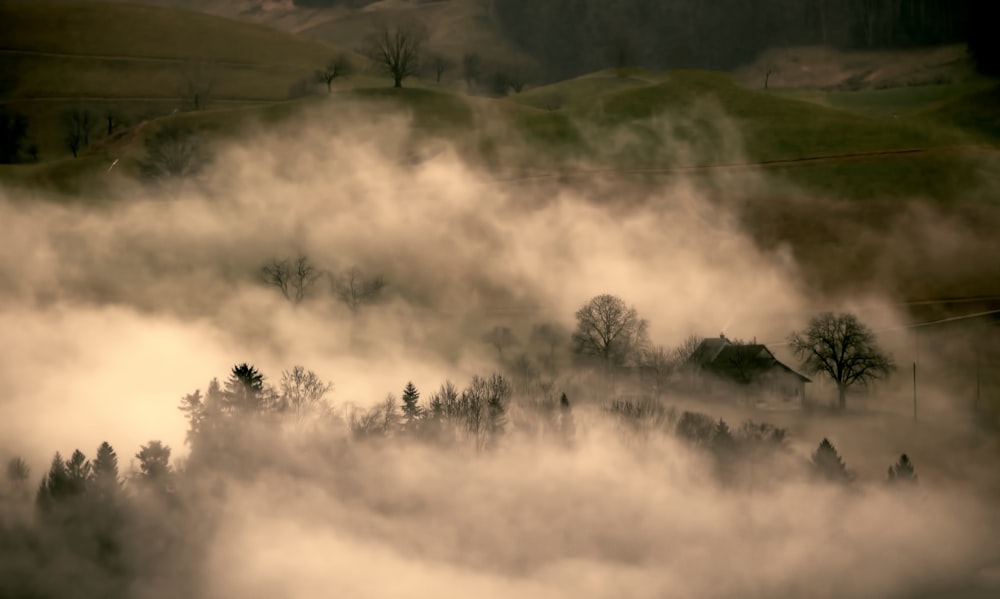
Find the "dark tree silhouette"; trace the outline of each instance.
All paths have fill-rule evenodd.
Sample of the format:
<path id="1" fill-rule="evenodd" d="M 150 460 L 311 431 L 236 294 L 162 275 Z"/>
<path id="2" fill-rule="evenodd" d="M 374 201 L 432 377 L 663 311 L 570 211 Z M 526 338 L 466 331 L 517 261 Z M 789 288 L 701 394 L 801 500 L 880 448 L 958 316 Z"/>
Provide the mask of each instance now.
<path id="1" fill-rule="evenodd" d="M 317 70 L 315 74 L 317 81 L 325 84 L 327 88 L 328 94 L 332 92 L 332 84 L 335 79 L 345 77 L 351 74 L 353 70 L 353 66 L 349 59 L 346 55 L 340 55 L 329 62 L 325 68 Z"/>
<path id="2" fill-rule="evenodd" d="M 60 453 L 56 451 L 49 469 L 39 487 L 36 497 L 36 503 L 41 510 L 46 512 L 51 510 L 68 499 L 82 493 L 86 487 L 81 481 L 73 479 L 68 472 L 67 465 Z"/>
<path id="3" fill-rule="evenodd" d="M 851 314 L 824 313 L 812 318 L 805 331 L 791 333 L 789 340 L 791 349 L 803 363 L 803 369 L 812 374 L 822 373 L 827 375 L 836 383 L 838 391 L 838 407 L 846 410 L 846 398 L 849 387 L 859 383 L 863 384 L 887 377 L 894 369 L 893 361 L 877 344 L 874 333 Z"/>
<path id="4" fill-rule="evenodd" d="M 483 450 L 492 446 L 505 431 L 507 420 L 507 405 L 511 396 L 510 384 L 500 374 L 494 374 L 487 378 L 474 376 L 468 388 L 464 390 L 458 400 L 457 410 L 465 425 L 466 431 L 478 450 Z"/>
<path id="5" fill-rule="evenodd" d="M 82 494 L 86 489 L 87 484 L 91 477 L 92 471 L 92 466 L 90 462 L 78 448 L 65 463 L 66 469 L 66 473 L 70 486 L 73 490 L 73 494 Z"/>
<path id="6" fill-rule="evenodd" d="M 279 401 L 281 408 L 290 411 L 299 417 L 303 417 L 322 412 L 327 406 L 325 395 L 333 389 L 333 384 L 322 380 L 316 373 L 297 365 L 289 371 L 284 371 L 280 382 Z"/>
<path id="7" fill-rule="evenodd" d="M 635 307 L 630 308 L 622 299 L 612 295 L 606 294 L 594 297 L 576 312 L 577 327 L 572 335 L 575 350 L 578 355 L 595 357 L 607 365 L 621 365 L 633 358 L 648 345 L 647 331 L 648 323 L 639 317 Z"/>
<path id="8" fill-rule="evenodd" d="M 559 417 L 559 433 L 564 443 L 568 444 L 572 444 L 574 440 L 576 430 L 572 407 L 566 394 L 562 393 L 560 399 L 559 406 L 560 410 Z"/>
<path id="9" fill-rule="evenodd" d="M 468 92 L 478 87 L 480 79 L 482 75 L 482 60 L 478 53 L 466 53 L 463 57 L 463 64 L 462 77 L 466 84 Z"/>
<path id="10" fill-rule="evenodd" d="M 9 459 L 7 463 L 5 472 L 6 478 L 13 486 L 20 486 L 25 484 L 30 477 L 30 469 L 26 461 L 18 455 Z"/>
<path id="11" fill-rule="evenodd" d="M 111 136 L 117 128 L 121 127 L 124 123 L 124 119 L 118 109 L 113 107 L 109 107 L 104 112 L 105 134 L 107 136 Z"/>
<path id="12" fill-rule="evenodd" d="M 888 483 L 917 483 L 917 476 L 914 467 L 908 456 L 904 453 L 900 457 L 899 461 L 888 468 Z"/>
<path id="13" fill-rule="evenodd" d="M 440 54 L 435 54 L 431 56 L 430 60 L 434 73 L 436 82 L 440 83 L 445 72 L 450 70 L 454 67 L 454 63 L 448 58 Z"/>
<path id="14" fill-rule="evenodd" d="M 414 26 L 400 26 L 393 29 L 385 28 L 369 36 L 365 52 L 378 68 L 390 76 L 393 80 L 395 88 L 401 88 L 404 80 L 419 73 L 421 49 L 427 35 L 422 27 Z"/>
<path id="15" fill-rule="evenodd" d="M 218 70 L 215 63 L 210 60 L 193 60 L 184 64 L 181 70 L 182 83 L 181 92 L 183 99 L 191 103 L 193 110 L 197 111 L 203 109 L 208 103 L 218 80 Z"/>
<path id="16" fill-rule="evenodd" d="M 851 482 L 854 478 L 852 473 L 848 471 L 844 462 L 831 442 L 826 438 L 824 438 L 812 456 L 811 462 L 813 471 L 816 476 L 826 481 L 845 484 Z"/>
<path id="17" fill-rule="evenodd" d="M 651 390 L 654 396 L 658 398 L 666 391 L 671 376 L 676 369 L 676 364 L 667 351 L 663 346 L 655 346 L 639 351 L 639 364 L 641 376 L 646 387 Z"/>
<path id="18" fill-rule="evenodd" d="M 364 305 L 374 303 L 379 300 L 386 285 L 384 278 L 380 275 L 368 277 L 358 267 L 351 267 L 339 275 L 330 275 L 333 290 L 336 296 L 355 313 Z"/>
<path id="19" fill-rule="evenodd" d="M 27 139 L 29 121 L 26 116 L 16 113 L 9 112 L 4 108 L 0 107 L 0 164 L 18 163 L 22 158 L 23 145 Z"/>
<path id="20" fill-rule="evenodd" d="M 701 337 L 692 334 L 687 337 L 678 345 L 671 350 L 671 357 L 676 364 L 681 365 L 686 364 L 694 354 L 703 341 Z"/>
<path id="21" fill-rule="evenodd" d="M 716 430 L 716 423 L 713 418 L 704 413 L 686 411 L 681 414 L 676 426 L 676 432 L 679 437 L 684 440 L 698 446 L 710 446 Z"/>
<path id="22" fill-rule="evenodd" d="M 502 363 L 503 359 L 503 349 L 515 346 L 521 343 L 508 327 L 496 326 L 482 336 L 482 341 L 491 345 L 498 351 L 498 358 Z"/>
<path id="23" fill-rule="evenodd" d="M 147 483 L 163 487 L 172 473 L 172 469 L 169 463 L 171 452 L 171 448 L 158 440 L 153 440 L 140 447 L 140 451 L 134 455 L 139 461 L 140 480 Z"/>
<path id="24" fill-rule="evenodd" d="M 120 483 L 119 478 L 118 457 L 111 445 L 107 442 L 103 442 L 99 447 L 92 465 L 91 476 L 91 481 L 100 494 L 110 494 L 116 492 Z"/>
<path id="25" fill-rule="evenodd" d="M 263 412 L 269 407 L 267 394 L 264 385 L 264 376 L 253 366 L 246 363 L 242 363 L 233 367 L 230 376 L 225 383 L 223 394 L 224 407 L 228 412 L 238 414 L 251 414 Z"/>
<path id="26" fill-rule="evenodd" d="M 423 413 L 423 408 L 418 403 L 420 394 L 412 382 L 408 382 L 405 387 L 402 396 L 402 409 L 404 424 L 409 429 L 413 427 L 419 420 Z"/>
<path id="27" fill-rule="evenodd" d="M 322 271 L 311 263 L 305 255 L 300 254 L 293 262 L 287 259 L 280 260 L 276 259 L 261 268 L 261 276 L 264 282 L 277 288 L 286 299 L 296 304 L 301 303 L 309 293 L 318 279 L 324 275 Z"/>
<path id="28" fill-rule="evenodd" d="M 74 158 L 78 156 L 80 150 L 88 146 L 90 135 L 97 121 L 88 109 L 74 109 L 64 114 L 63 118 L 64 130 L 64 141 L 67 147 L 71 152 Z"/>
<path id="29" fill-rule="evenodd" d="M 144 141 L 146 156 L 139 163 L 141 175 L 150 180 L 190 177 L 201 171 L 208 159 L 199 137 L 193 130 L 168 123 Z"/>

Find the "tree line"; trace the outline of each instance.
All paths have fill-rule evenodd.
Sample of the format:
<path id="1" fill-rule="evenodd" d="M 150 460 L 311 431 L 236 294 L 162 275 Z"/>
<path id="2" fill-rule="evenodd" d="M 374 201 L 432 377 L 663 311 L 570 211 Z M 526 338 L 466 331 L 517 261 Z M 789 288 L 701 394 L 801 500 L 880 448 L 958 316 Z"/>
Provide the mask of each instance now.
<path id="1" fill-rule="evenodd" d="M 979 55 L 984 65 L 997 47 L 990 33 L 971 26 L 991 10 L 986 0 L 766 0 L 755 2 L 724 0 L 705 2 L 698 0 L 553 0 L 545 3 L 526 0 L 493 0 L 493 16 L 507 35 L 544 65 L 548 79 L 558 79 L 608 67 L 641 65 L 653 68 L 695 68 L 730 69 L 749 62 L 761 51 L 773 47 L 823 44 L 845 49 L 894 48 L 947 43 L 966 42 L 981 48 Z"/>
<path id="2" fill-rule="evenodd" d="M 47 470 L 35 479 L 24 459 L 9 458 L 0 495 L 0 596 L 63 596 L 70 578 L 81 596 L 126 597 L 136 584 L 152 584 L 157 580 L 181 580 L 173 590 L 192 592 L 189 574 L 198 561 L 199 549 L 225 510 L 227 490 L 236 481 L 252 481 L 268 471 L 312 480 L 322 472 L 332 493 L 350 494 L 356 478 L 368 476 L 355 468 L 363 448 L 401 447 L 404 456 L 417 446 L 455 455 L 495 454 L 519 443 L 539 443 L 542 449 L 571 452 L 592 440 L 590 429 L 608 422 L 624 442 L 643 454 L 663 446 L 647 443 L 655 435 L 676 439 L 704 464 L 722 487 L 735 490 L 803 479 L 831 485 L 853 485 L 857 478 L 827 438 L 806 458 L 793 456 L 786 429 L 750 420 L 733 429 L 724 421 L 699 412 L 677 410 L 653 398 L 638 400 L 610 398 L 580 418 L 566 393 L 539 399 L 516 391 L 504 374 L 474 376 L 463 389 L 447 381 L 425 396 L 411 381 L 373 407 L 337 406 L 329 399 L 334 385 L 301 365 L 283 372 L 275 384 L 252 364 L 235 364 L 226 378 L 183 396 L 178 405 L 187 422 L 187 457 L 178 462 L 169 446 L 156 439 L 139 446 L 128 468 L 121 467 L 118 453 L 108 441 L 100 444 L 90 458 L 79 448 L 66 455 L 56 451 Z M 911 459 L 905 454 L 889 466 L 886 483 L 905 488 L 918 479 Z M 308 467 L 305 456 L 322 456 L 334 466 L 330 470 Z"/>

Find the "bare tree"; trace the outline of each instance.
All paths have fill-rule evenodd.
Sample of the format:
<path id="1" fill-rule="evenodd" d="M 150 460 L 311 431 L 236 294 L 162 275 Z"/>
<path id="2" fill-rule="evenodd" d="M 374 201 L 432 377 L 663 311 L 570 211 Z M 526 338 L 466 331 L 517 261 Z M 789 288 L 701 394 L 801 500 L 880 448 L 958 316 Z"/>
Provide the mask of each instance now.
<path id="1" fill-rule="evenodd" d="M 401 88 L 403 80 L 419 73 L 419 66 L 421 49 L 427 35 L 423 28 L 415 26 L 400 26 L 393 29 L 385 28 L 369 36 L 365 50 L 366 54 L 379 68 L 393 78 L 395 88 Z"/>
<path id="2" fill-rule="evenodd" d="M 140 170 L 143 176 L 149 179 L 183 178 L 197 174 L 207 161 L 200 139 L 193 130 L 175 125 L 166 125 L 145 139 L 146 156 L 140 163 Z"/>
<path id="3" fill-rule="evenodd" d="M 463 57 L 463 69 L 462 76 L 466 84 L 468 92 L 478 87 L 482 72 L 482 60 L 478 53 L 466 53 Z"/>
<path id="4" fill-rule="evenodd" d="M 673 349 L 671 358 L 679 365 L 687 363 L 701 344 L 702 340 L 699 336 L 691 334 L 687 337 L 677 346 Z"/>
<path id="5" fill-rule="evenodd" d="M 850 313 L 835 314 L 827 312 L 813 317 L 804 331 L 792 333 L 789 338 L 790 348 L 802 362 L 805 371 L 815 374 L 826 374 L 836 383 L 838 391 L 838 404 L 841 410 L 846 409 L 846 396 L 849 388 L 858 383 L 863 384 L 887 377 L 895 368 L 893 361 L 877 344 L 873 331 Z"/>
<path id="6" fill-rule="evenodd" d="M 677 363 L 671 354 L 662 346 L 658 345 L 641 351 L 639 355 L 639 364 L 643 381 L 652 391 L 654 397 L 659 398 L 666 390 L 671 376 L 676 369 Z"/>
<path id="7" fill-rule="evenodd" d="M 191 103 L 194 110 L 200 110 L 206 106 L 216 85 L 218 77 L 218 70 L 214 62 L 207 60 L 196 60 L 185 63 L 181 71 L 182 80 L 181 91 L 183 99 Z"/>
<path id="8" fill-rule="evenodd" d="M 104 112 L 104 118 L 106 134 L 107 136 L 111 136 L 117 128 L 124 124 L 124 119 L 118 109 L 114 107 L 109 107 Z"/>
<path id="9" fill-rule="evenodd" d="M 498 351 L 498 357 L 501 362 L 503 361 L 503 350 L 508 347 L 519 345 L 521 343 L 508 327 L 496 326 L 481 337 L 484 342 L 490 344 Z"/>
<path id="10" fill-rule="evenodd" d="M 300 254 L 294 261 L 286 260 L 273 260 L 261 269 L 261 276 L 266 283 L 277 287 L 285 298 L 297 304 L 303 301 L 315 283 L 322 275 L 322 271 L 313 265 L 305 255 Z"/>
<path id="11" fill-rule="evenodd" d="M 71 152 L 74 158 L 78 156 L 79 151 L 83 148 L 89 145 L 89 137 L 97 121 L 88 109 L 74 109 L 64 114 L 63 122 L 64 122 L 65 135 L 64 139 L 66 146 Z"/>
<path id="12" fill-rule="evenodd" d="M 647 322 L 639 317 L 634 307 L 629 307 L 621 298 L 608 294 L 596 296 L 576 312 L 577 326 L 572 335 L 575 350 L 579 355 L 596 357 L 607 365 L 621 365 L 633 358 L 648 345 Z"/>
<path id="13" fill-rule="evenodd" d="M 382 276 L 367 277 L 358 267 L 351 267 L 338 276 L 331 276 L 333 290 L 339 299 L 355 313 L 363 305 L 373 303 L 378 300 L 386 285 Z"/>
<path id="14" fill-rule="evenodd" d="M 332 92 L 332 84 L 335 79 L 349 75 L 353 70 L 353 66 L 346 55 L 341 54 L 334 59 L 330 61 L 324 69 L 320 69 L 315 72 L 315 76 L 318 82 L 325 83 L 327 88 L 328 94 Z"/>
<path id="15" fill-rule="evenodd" d="M 283 408 L 292 412 L 300 419 L 321 411 L 326 405 L 325 395 L 333 389 L 333 384 L 322 380 L 313 371 L 307 370 L 301 366 L 294 366 L 292 370 L 283 372 L 279 387 L 279 394 L 280 402 Z"/>
<path id="16" fill-rule="evenodd" d="M 430 57 L 431 66 L 434 73 L 436 82 L 440 83 L 445 72 L 450 70 L 454 67 L 454 63 L 450 59 L 443 55 L 439 54 L 435 54 Z"/>

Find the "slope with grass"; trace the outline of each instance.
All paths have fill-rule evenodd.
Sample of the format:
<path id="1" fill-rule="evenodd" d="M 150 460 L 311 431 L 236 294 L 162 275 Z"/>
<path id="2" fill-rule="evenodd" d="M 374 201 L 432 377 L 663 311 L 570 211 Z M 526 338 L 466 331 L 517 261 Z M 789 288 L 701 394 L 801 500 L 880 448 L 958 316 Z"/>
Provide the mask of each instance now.
<path id="1" fill-rule="evenodd" d="M 9 0 L 0 4 L 0 78 L 3 96 L 0 103 L 30 118 L 31 136 L 43 157 L 51 158 L 66 155 L 63 114 L 74 109 L 90 110 L 98 120 L 110 113 L 129 123 L 191 107 L 191 85 L 202 88 L 200 102 L 214 107 L 281 101 L 312 83 L 313 71 L 344 49 L 261 27 L 194 12 L 130 4 L 30 2 Z"/>

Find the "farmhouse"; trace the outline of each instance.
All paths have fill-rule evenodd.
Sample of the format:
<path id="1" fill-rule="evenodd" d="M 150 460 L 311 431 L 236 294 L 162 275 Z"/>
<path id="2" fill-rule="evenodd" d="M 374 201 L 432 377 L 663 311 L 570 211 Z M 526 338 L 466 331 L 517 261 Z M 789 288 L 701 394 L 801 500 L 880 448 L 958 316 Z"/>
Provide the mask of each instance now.
<path id="1" fill-rule="evenodd" d="M 730 391 L 735 387 L 758 396 L 769 395 L 787 401 L 805 402 L 805 384 L 812 381 L 778 360 L 764 344 L 734 342 L 721 335 L 717 338 L 707 338 L 703 340 L 688 360 L 690 370 L 705 391 Z"/>

